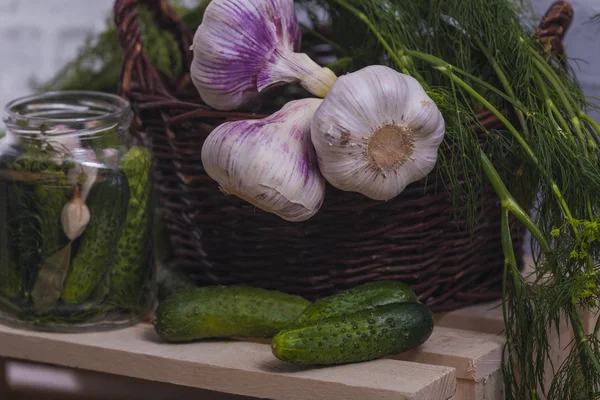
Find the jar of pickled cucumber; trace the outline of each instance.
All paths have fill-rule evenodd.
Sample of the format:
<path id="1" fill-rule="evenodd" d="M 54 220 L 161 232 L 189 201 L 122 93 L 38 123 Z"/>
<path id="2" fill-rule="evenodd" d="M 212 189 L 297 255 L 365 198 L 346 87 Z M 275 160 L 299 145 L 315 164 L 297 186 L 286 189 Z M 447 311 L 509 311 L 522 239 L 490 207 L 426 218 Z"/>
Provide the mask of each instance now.
<path id="1" fill-rule="evenodd" d="M 0 140 L 0 318 L 2 322 L 28 328 L 67 332 L 111 329 L 130 325 L 140 320 L 153 306 L 155 296 L 153 261 L 151 255 L 151 210 L 150 154 L 146 148 L 132 144 L 128 129 L 133 116 L 129 103 L 120 97 L 102 93 L 79 91 L 47 93 L 18 99 L 9 103 L 4 109 L 5 135 Z"/>

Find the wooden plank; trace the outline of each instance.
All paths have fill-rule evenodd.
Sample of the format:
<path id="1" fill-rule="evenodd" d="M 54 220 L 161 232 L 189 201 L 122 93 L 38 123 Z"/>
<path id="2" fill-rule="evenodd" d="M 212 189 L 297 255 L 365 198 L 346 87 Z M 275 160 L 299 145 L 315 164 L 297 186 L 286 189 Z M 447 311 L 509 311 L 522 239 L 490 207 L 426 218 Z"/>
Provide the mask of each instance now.
<path id="1" fill-rule="evenodd" d="M 415 350 L 393 356 L 391 358 L 421 363 L 451 367 L 456 369 L 456 377 L 463 380 L 480 381 L 501 369 L 501 360 L 503 349 L 504 338 L 499 336 L 476 332 L 448 328 L 437 326 L 427 342 Z"/>
<path id="2" fill-rule="evenodd" d="M 462 379 L 458 379 L 456 398 L 459 400 L 505 400 L 504 386 L 501 369 L 499 370 L 479 381 L 475 381 Z"/>
<path id="3" fill-rule="evenodd" d="M 351 398 L 386 399 L 445 400 L 454 396 L 456 389 L 455 372 L 453 368 L 386 359 L 332 367 L 310 368 L 291 366 L 276 360 L 272 355 L 268 345 L 235 341 L 208 341 L 176 345 L 161 343 L 151 327 L 144 325 L 117 331 L 81 334 L 57 334 L 23 331 L 0 325 L 0 356 L 83 369 L 234 394 L 263 398 L 280 399 L 346 399 Z"/>
<path id="4" fill-rule="evenodd" d="M 8 377 L 7 364 L 8 363 L 7 359 L 0 356 L 0 398 L 7 398 L 9 393 L 10 388 L 9 387 Z"/>
<path id="5" fill-rule="evenodd" d="M 256 398 L 221 393 L 194 388 L 114 375 L 91 371 L 13 360 L 10 365 L 13 370 L 10 375 L 11 394 L 17 398 L 43 400 L 49 399 L 72 400 L 161 400 L 172 398 L 179 400 L 252 400 Z"/>
<path id="6" fill-rule="evenodd" d="M 502 335 L 504 331 L 504 324 L 501 305 L 500 303 L 489 303 L 472 306 L 446 313 L 439 313 L 434 316 L 435 324 L 437 326 L 458 329 L 480 332 L 498 336 Z"/>
<path id="7" fill-rule="evenodd" d="M 504 340 L 503 336 L 436 326 L 429 340 L 417 349 L 389 357 L 387 358 L 427 364 L 451 367 L 456 369 L 457 385 L 457 400 L 504 400 L 501 372 L 501 358 L 503 350 Z M 261 339 L 254 339 L 263 342 Z"/>

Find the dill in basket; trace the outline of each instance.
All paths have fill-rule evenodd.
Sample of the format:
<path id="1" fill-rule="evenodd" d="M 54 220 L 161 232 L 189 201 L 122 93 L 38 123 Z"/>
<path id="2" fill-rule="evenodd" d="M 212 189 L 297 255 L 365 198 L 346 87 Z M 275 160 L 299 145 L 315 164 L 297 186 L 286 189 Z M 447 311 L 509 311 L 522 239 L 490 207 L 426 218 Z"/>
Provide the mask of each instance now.
<path id="1" fill-rule="evenodd" d="M 368 64 L 385 63 L 418 79 L 436 101 L 446 120 L 447 140 L 440 164 L 440 177 L 451 190 L 457 210 L 459 203 L 473 226 L 477 221 L 476 207 L 482 182 L 490 182 L 502 203 L 501 223 L 505 264 L 503 288 L 503 309 L 506 331 L 506 355 L 502 362 L 507 399 L 536 399 L 546 396 L 551 399 L 591 399 L 600 396 L 600 344 L 597 338 L 600 324 L 586 336 L 577 310 L 596 308 L 599 297 L 600 224 L 598 217 L 600 205 L 600 154 L 598 139 L 600 127 L 587 113 L 593 106 L 587 102 L 571 71 L 560 71 L 559 64 L 537 41 L 532 30 L 523 23 L 521 9 L 510 0 L 432 0 L 425 2 L 405 0 L 331 0 L 300 1 L 309 12 L 318 4 L 328 9 L 333 25 L 332 46 L 349 70 Z M 555 376 L 550 386 L 544 384 L 545 363 L 549 358 L 548 328 L 558 327 L 562 317 L 568 318 L 576 339 L 568 360 L 561 365 L 553 365 Z M 522 277 L 518 269 L 509 227 L 509 215 L 513 215 L 532 233 L 535 270 L 533 277 Z M 497 116 L 506 128 L 489 132 L 479 125 L 486 135 L 482 149 L 471 125 L 476 122 L 476 114 L 483 110 Z M 457 191 L 457 183 L 466 177 L 465 185 Z M 504 165 L 503 172 L 496 170 L 497 165 Z M 531 209 L 535 211 L 534 218 L 527 213 Z"/>

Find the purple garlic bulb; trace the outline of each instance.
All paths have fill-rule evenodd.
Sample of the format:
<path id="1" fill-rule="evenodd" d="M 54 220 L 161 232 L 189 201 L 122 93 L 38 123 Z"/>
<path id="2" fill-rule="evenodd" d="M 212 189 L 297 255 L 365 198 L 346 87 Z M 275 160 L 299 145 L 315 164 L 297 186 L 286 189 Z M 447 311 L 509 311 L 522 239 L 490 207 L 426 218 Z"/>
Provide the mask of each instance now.
<path id="1" fill-rule="evenodd" d="M 299 50 L 301 36 L 294 8 L 293 0 L 212 0 L 206 10 L 201 24 L 196 32 L 192 47 L 194 58 L 191 67 L 192 80 L 205 103 L 218 110 L 234 110 L 256 99 L 262 91 L 270 86 L 286 82 L 298 82 L 307 90 L 315 96 L 324 97 L 337 77 L 332 71 L 317 64 L 305 54 L 295 53 Z"/>
<path id="2" fill-rule="evenodd" d="M 236 196 L 264 211 L 275 214 L 288 221 L 304 221 L 315 215 L 322 205 L 325 195 L 326 183 L 319 171 L 310 133 L 312 117 L 323 100 L 317 99 L 303 99 L 290 102 L 277 112 L 261 120 L 249 120 L 226 122 L 215 129 L 208 137 L 203 146 L 201 155 L 203 166 L 207 174 L 218 183 L 222 192 Z"/>

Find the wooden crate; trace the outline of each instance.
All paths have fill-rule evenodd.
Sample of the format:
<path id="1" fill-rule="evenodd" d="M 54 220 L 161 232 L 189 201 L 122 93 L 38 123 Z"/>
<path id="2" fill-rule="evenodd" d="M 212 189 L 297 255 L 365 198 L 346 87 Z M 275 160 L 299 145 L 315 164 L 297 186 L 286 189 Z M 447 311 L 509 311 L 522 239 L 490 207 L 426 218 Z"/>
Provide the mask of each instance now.
<path id="1" fill-rule="evenodd" d="M 370 362 L 331 367 L 315 368 L 293 367 L 280 362 L 273 357 L 267 344 L 236 341 L 213 341 L 174 345 L 161 343 L 150 326 L 141 325 L 124 330 L 105 333 L 73 334 L 53 334 L 23 331 L 0 326 L 0 356 L 107 373 L 259 398 L 286 399 L 338 399 L 356 398 L 444 400 L 448 399 L 467 400 L 479 399 L 498 400 L 503 399 L 500 373 L 501 337 L 442 327 L 436 327 L 430 339 L 419 349 L 389 358 Z"/>
<path id="2" fill-rule="evenodd" d="M 500 304 L 494 303 L 470 307 L 448 313 L 438 314 L 435 317 L 435 324 L 439 327 L 457 328 L 492 335 L 498 339 L 500 344 L 504 342 L 504 337 L 502 333 L 504 330 L 504 323 Z M 545 380 L 546 387 L 548 388 L 553 379 L 554 373 L 566 359 L 570 351 L 573 335 L 572 330 L 566 320 L 562 321 L 559 334 L 554 328 L 549 333 L 549 342 L 551 347 L 550 360 L 546 363 L 545 370 L 546 373 Z M 484 394 L 490 384 L 485 382 L 476 382 L 471 391 Z M 585 320 L 587 325 L 591 324 L 589 318 Z M 487 397 L 473 397 L 477 399 L 482 398 L 488 399 Z M 498 374 L 501 381 L 501 373 Z"/>
<path id="3" fill-rule="evenodd" d="M 56 334 L 22 331 L 0 326 L 0 357 L 26 360 L 73 368 L 190 387 L 255 398 L 286 399 L 343 399 L 354 398 L 448 400 L 504 400 L 501 366 L 504 338 L 502 334 L 504 326 L 500 304 L 485 304 L 435 316 L 435 329 L 430 339 L 418 349 L 376 361 L 331 367 L 311 368 L 289 366 L 273 358 L 268 343 L 240 341 L 204 341 L 188 344 L 163 344 L 149 325 L 142 325 L 114 332 L 79 334 Z M 556 367 L 565 358 L 567 344 L 572 340 L 570 329 L 564 328 L 561 335 L 552 334 L 553 360 Z M 587 324 L 589 329 L 593 328 L 592 316 Z M 548 381 L 552 376 L 552 370 L 548 368 Z M 3 388 L 0 378 L 0 394 Z"/>
<path id="4" fill-rule="evenodd" d="M 205 341 L 189 344 L 172 345 L 161 343 L 151 327 L 144 325 L 113 332 L 80 334 L 54 334 L 22 331 L 0 325 L 0 356 L 107 373 L 216 391 L 260 398 L 281 399 L 347 399 L 351 398 L 384 399 L 444 400 L 455 399 L 456 387 L 455 370 L 450 367 L 390 359 L 383 359 L 370 362 L 320 368 L 307 368 L 290 366 L 274 359 L 267 344 L 236 341 Z"/>

